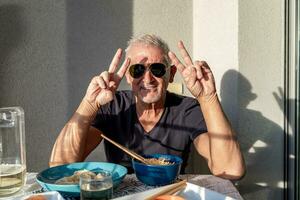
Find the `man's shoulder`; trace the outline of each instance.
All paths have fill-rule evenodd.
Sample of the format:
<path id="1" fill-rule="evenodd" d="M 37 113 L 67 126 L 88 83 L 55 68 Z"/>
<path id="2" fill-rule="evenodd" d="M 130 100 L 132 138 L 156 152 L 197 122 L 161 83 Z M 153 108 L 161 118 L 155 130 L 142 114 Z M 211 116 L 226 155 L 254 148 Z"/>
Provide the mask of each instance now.
<path id="1" fill-rule="evenodd" d="M 122 90 L 120 91 L 116 91 L 114 101 L 115 106 L 121 107 L 122 108 L 126 108 L 132 104 L 134 100 L 132 91 L 128 90 Z"/>
<path id="2" fill-rule="evenodd" d="M 199 104 L 197 100 L 195 98 L 187 96 L 174 93 L 170 92 L 167 92 L 167 96 L 166 100 L 168 105 L 179 106 L 183 106 L 187 105 L 185 106 L 192 105 L 197 105 Z"/>
<path id="3" fill-rule="evenodd" d="M 123 90 L 125 91 L 116 91 L 114 95 L 114 99 L 108 103 L 102 106 L 101 105 L 100 113 L 104 114 L 111 113 L 111 114 L 116 113 L 124 112 L 126 110 L 132 107 L 133 101 L 132 93 L 131 91 L 127 91 Z"/>
<path id="4" fill-rule="evenodd" d="M 115 96 L 118 98 L 128 99 L 132 99 L 133 98 L 133 94 L 131 90 L 119 90 L 121 91 L 116 91 Z"/>

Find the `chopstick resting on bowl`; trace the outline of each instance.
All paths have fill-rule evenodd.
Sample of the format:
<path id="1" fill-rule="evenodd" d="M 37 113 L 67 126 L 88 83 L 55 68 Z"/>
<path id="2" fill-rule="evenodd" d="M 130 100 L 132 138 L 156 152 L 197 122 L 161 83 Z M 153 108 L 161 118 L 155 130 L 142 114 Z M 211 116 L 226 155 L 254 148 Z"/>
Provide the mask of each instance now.
<path id="1" fill-rule="evenodd" d="M 185 188 L 187 184 L 186 185 L 186 180 L 182 180 L 182 181 L 173 184 L 157 193 L 146 198 L 144 199 L 147 200 L 155 200 L 155 198 L 159 197 L 157 196 L 166 195 L 170 195 L 174 194 L 179 191 Z"/>
<path id="2" fill-rule="evenodd" d="M 103 134 L 102 133 L 100 134 L 102 138 L 103 138 L 114 145 L 122 150 L 126 153 L 129 154 L 129 155 L 137 160 L 138 160 L 143 163 L 146 164 L 150 164 L 145 158 L 139 155 L 125 147 L 114 141 L 109 138 Z"/>

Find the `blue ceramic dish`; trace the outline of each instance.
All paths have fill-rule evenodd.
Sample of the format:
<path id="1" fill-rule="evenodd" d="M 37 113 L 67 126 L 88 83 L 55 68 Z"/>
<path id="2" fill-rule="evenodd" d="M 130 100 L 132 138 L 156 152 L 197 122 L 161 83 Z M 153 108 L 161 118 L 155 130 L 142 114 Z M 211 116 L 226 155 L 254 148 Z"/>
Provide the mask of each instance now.
<path id="1" fill-rule="evenodd" d="M 114 187 L 118 186 L 121 182 L 127 173 L 127 169 L 123 166 L 111 163 L 103 162 L 80 162 L 76 163 L 73 163 L 49 168 L 41 172 L 37 176 L 37 182 L 42 186 L 44 190 L 49 191 L 56 191 L 60 192 L 62 196 L 67 197 L 76 197 L 80 196 L 80 191 L 79 184 L 64 185 L 56 184 L 54 183 L 59 179 L 67 176 L 71 176 L 76 171 L 86 169 L 94 172 L 107 171 L 111 172 L 112 174 L 113 183 Z"/>
<path id="2" fill-rule="evenodd" d="M 177 178 L 180 172 L 182 161 L 183 160 L 179 157 L 174 155 L 160 154 L 154 154 L 150 155 L 144 155 L 145 158 L 162 158 L 166 159 L 166 161 L 172 162 L 175 164 L 167 165 L 147 165 L 133 159 L 132 161 L 132 165 L 135 171 L 135 172 L 137 179 L 144 183 L 144 184 L 152 186 L 160 186 L 170 184 L 174 182 Z"/>

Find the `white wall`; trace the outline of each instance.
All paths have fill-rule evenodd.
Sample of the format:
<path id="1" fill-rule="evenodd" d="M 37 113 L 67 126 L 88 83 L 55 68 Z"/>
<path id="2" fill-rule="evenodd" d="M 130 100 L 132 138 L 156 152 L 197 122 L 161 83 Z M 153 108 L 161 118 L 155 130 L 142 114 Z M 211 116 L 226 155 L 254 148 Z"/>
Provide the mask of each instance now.
<path id="1" fill-rule="evenodd" d="M 239 85 L 239 89 L 241 96 L 239 96 L 239 118 L 244 119 L 238 123 L 238 129 L 241 134 L 242 142 L 248 167 L 249 176 L 246 177 L 241 184 L 253 184 L 267 187 L 259 187 L 259 189 L 264 189 L 266 199 L 282 199 L 283 175 L 283 157 L 284 147 L 283 140 L 284 136 L 283 127 L 284 122 L 283 107 L 284 67 L 284 22 L 284 11 L 283 2 L 279 0 L 271 1 L 263 0 L 250 2 L 246 1 L 241 1 L 239 5 L 239 71 L 252 87 L 251 93 L 256 95 L 256 98 L 245 98 L 249 94 L 245 88 L 242 81 Z M 258 195 L 261 192 L 257 191 Z M 249 119 L 248 123 L 245 121 Z"/>
<path id="2" fill-rule="evenodd" d="M 158 34 L 168 42 L 171 49 L 178 53 L 176 46 L 177 40 L 183 40 L 194 59 L 207 60 L 214 71 L 218 92 L 225 110 L 238 134 L 248 167 L 247 175 L 239 184 L 240 191 L 244 194 L 245 199 L 281 199 L 283 155 L 283 133 L 282 126 L 284 117 L 282 113 L 283 103 L 278 89 L 283 87 L 283 3 L 279 0 L 270 1 L 264 0 L 239 1 L 207 0 L 184 1 L 180 0 L 156 0 L 98 1 L 26 1 L 2 0 L 0 4 L 1 17 L 0 42 L 0 107 L 19 105 L 25 108 L 27 145 L 28 159 L 28 170 L 39 171 L 47 167 L 51 149 L 56 137 L 63 125 L 72 114 L 80 101 L 92 76 L 106 68 L 115 50 L 119 47 L 124 48 L 130 36 L 141 33 L 150 32 Z M 190 171 L 207 173 L 206 163 L 198 160 L 199 156 L 192 154 L 193 165 L 188 166 Z M 103 151 L 100 147 L 88 158 L 92 160 L 103 160 Z M 174 81 L 182 83 L 179 74 Z M 189 91 L 183 90 L 184 94 L 189 95 Z M 121 87 L 126 88 L 125 84 Z"/>
<path id="3" fill-rule="evenodd" d="M 245 199 L 282 199 L 283 173 L 283 124 L 284 120 L 283 109 L 283 101 L 280 92 L 283 87 L 283 67 L 284 56 L 283 51 L 284 31 L 283 20 L 284 15 L 283 3 L 279 0 L 270 2 L 258 0 L 254 1 L 224 1 L 220 0 L 204 1 L 194 0 L 193 29 L 194 57 L 200 57 L 207 60 L 214 72 L 219 96 L 222 102 L 223 107 L 238 134 L 238 136 L 247 166 L 247 174 L 239 183 L 239 189 Z"/>

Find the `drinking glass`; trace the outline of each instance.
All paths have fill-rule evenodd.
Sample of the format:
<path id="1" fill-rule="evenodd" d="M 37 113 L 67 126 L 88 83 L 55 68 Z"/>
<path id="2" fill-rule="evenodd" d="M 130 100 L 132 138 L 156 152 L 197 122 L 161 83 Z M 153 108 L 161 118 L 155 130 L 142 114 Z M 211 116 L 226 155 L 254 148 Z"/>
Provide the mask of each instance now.
<path id="1" fill-rule="evenodd" d="M 0 197 L 9 196 L 14 193 L 20 190 L 25 183 L 26 166 L 25 135 L 24 112 L 21 107 L 8 107 L 6 108 L 0 108 Z"/>
<path id="2" fill-rule="evenodd" d="M 80 175 L 80 194 L 81 200 L 107 200 L 112 198 L 113 194 L 113 185 L 112 176 L 110 172 L 105 171 L 101 171 L 95 176 L 89 176 L 84 173 Z"/>

